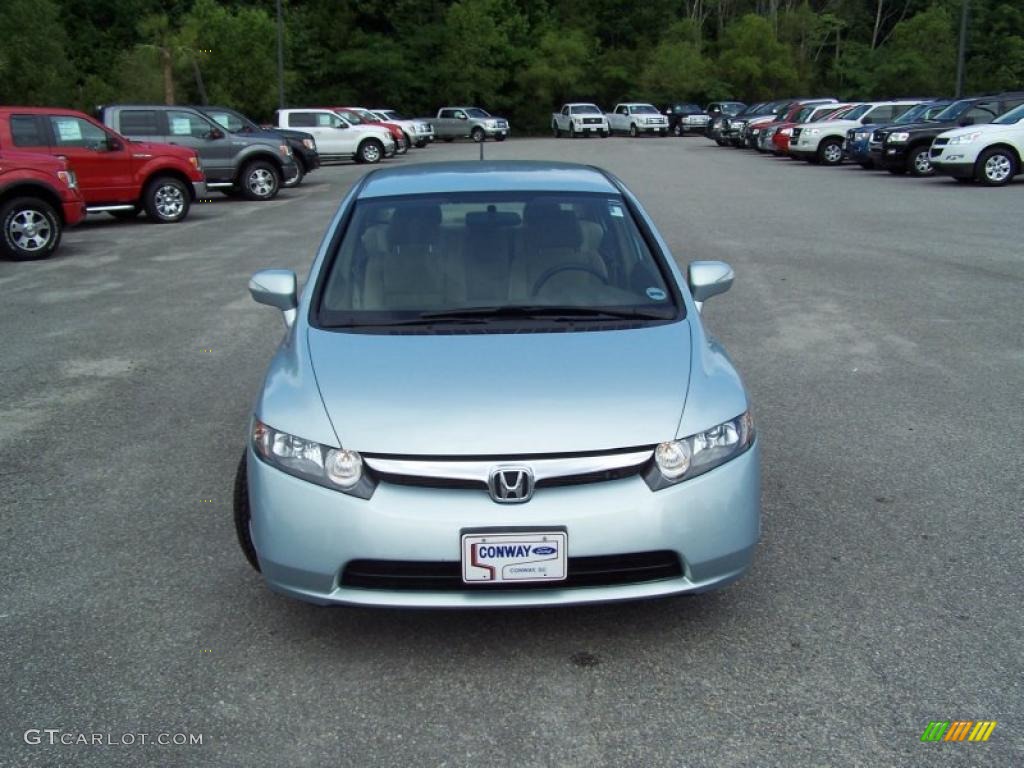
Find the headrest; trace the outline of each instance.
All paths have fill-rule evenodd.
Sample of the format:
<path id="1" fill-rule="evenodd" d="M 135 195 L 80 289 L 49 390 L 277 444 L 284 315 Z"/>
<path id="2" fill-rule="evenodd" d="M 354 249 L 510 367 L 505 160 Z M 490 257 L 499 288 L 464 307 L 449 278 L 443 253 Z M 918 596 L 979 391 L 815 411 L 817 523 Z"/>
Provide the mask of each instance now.
<path id="1" fill-rule="evenodd" d="M 582 232 L 574 211 L 563 211 L 556 203 L 545 201 L 534 201 L 526 205 L 524 212 L 524 222 L 527 228 L 528 243 L 537 248 L 578 248 L 582 243 Z"/>
<path id="2" fill-rule="evenodd" d="M 390 247 L 414 245 L 435 245 L 442 218 L 441 210 L 438 205 L 422 204 L 416 204 L 410 205 L 400 204 L 395 210 L 388 228 L 388 239 Z"/>

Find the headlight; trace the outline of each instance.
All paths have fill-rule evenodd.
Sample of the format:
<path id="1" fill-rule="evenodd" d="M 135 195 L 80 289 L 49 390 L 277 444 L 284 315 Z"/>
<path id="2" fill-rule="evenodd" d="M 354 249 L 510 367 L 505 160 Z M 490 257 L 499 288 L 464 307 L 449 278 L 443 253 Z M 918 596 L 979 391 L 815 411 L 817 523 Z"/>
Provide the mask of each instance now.
<path id="1" fill-rule="evenodd" d="M 364 499 L 371 498 L 377 484 L 367 474 L 360 454 L 356 451 L 327 446 L 276 430 L 257 420 L 253 420 L 252 444 L 255 451 L 263 460 L 284 472 L 308 481 Z"/>
<path id="2" fill-rule="evenodd" d="M 979 132 L 974 132 L 957 136 L 950 139 L 948 143 L 950 145 L 968 144 L 971 143 L 982 135 L 982 132 L 978 131 Z"/>
<path id="3" fill-rule="evenodd" d="M 315 140 L 307 138 L 302 140 L 303 145 L 307 150 L 315 151 L 316 149 Z"/>
<path id="4" fill-rule="evenodd" d="M 58 171 L 57 174 L 58 178 L 63 182 L 71 189 L 75 189 L 77 186 L 77 178 L 74 172 L 70 170 L 65 171 Z"/>
<path id="5" fill-rule="evenodd" d="M 736 418 L 692 436 L 659 444 L 655 450 L 653 460 L 644 472 L 644 479 L 652 490 L 656 491 L 703 474 L 734 458 L 748 449 L 754 440 L 754 428 L 752 418 L 749 411 Z"/>
<path id="6" fill-rule="evenodd" d="M 790 127 L 785 127 L 780 130 L 778 134 L 786 136 L 791 136 L 794 130 Z"/>
<path id="7" fill-rule="evenodd" d="M 189 163 L 198 171 L 202 171 L 201 163 L 198 155 L 195 154 L 189 158 Z"/>
<path id="8" fill-rule="evenodd" d="M 896 132 L 889 134 L 887 141 L 889 143 L 904 143 L 908 140 L 909 136 L 909 132 Z"/>
<path id="9" fill-rule="evenodd" d="M 869 138 L 869 132 L 858 132 L 854 134 L 854 140 L 859 141 L 863 141 Z"/>

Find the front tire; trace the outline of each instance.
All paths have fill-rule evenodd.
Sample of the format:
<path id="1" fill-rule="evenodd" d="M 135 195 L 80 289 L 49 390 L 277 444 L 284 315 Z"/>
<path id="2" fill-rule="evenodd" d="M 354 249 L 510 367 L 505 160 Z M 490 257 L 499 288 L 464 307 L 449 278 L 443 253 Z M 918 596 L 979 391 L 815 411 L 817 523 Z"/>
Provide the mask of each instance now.
<path id="1" fill-rule="evenodd" d="M 840 140 L 831 139 L 822 143 L 817 152 L 817 161 L 822 164 L 830 166 L 840 165 L 843 161 L 842 146 Z"/>
<path id="2" fill-rule="evenodd" d="M 483 129 L 478 126 L 472 129 L 470 136 L 471 140 L 476 143 L 482 143 L 485 139 L 485 135 Z"/>
<path id="3" fill-rule="evenodd" d="M 58 246 L 62 233 L 62 221 L 54 208 L 43 199 L 32 197 L 21 197 L 9 201 L 0 207 L 0 225 L 2 225 L 2 238 L 0 238 L 0 250 L 11 259 L 18 261 L 38 260 L 50 257 Z"/>
<path id="4" fill-rule="evenodd" d="M 907 170 L 912 176 L 920 178 L 934 175 L 935 171 L 930 160 L 930 148 L 927 144 L 912 150 L 908 155 L 907 160 Z"/>
<path id="5" fill-rule="evenodd" d="M 190 208 L 191 200 L 191 195 L 185 184 L 177 178 L 166 176 L 162 176 L 151 180 L 146 187 L 143 196 L 143 203 L 148 218 L 155 223 L 178 223 L 186 217 Z"/>
<path id="6" fill-rule="evenodd" d="M 247 457 L 244 451 L 236 473 L 234 486 L 233 503 L 234 521 L 238 542 L 247 561 L 258 573 L 261 569 L 251 535 L 251 514 L 248 495 L 247 478 Z"/>
<path id="7" fill-rule="evenodd" d="M 677 122 L 672 130 L 674 136 L 679 137 L 683 136 L 684 131 L 683 130 L 681 124 Z"/>
<path id="8" fill-rule="evenodd" d="M 574 127 L 571 123 L 569 129 L 569 138 L 572 139 L 578 138 Z"/>
<path id="9" fill-rule="evenodd" d="M 357 158 L 359 162 L 366 164 L 374 164 L 379 163 L 384 154 L 384 149 L 382 143 L 376 139 L 366 139 L 359 146 L 357 153 Z"/>
<path id="10" fill-rule="evenodd" d="M 637 128 L 635 124 L 631 124 L 629 129 L 629 133 L 630 137 L 636 138 L 638 136 L 638 132 Z"/>
<path id="11" fill-rule="evenodd" d="M 1018 171 L 1017 159 L 1010 150 L 999 147 L 994 147 L 983 152 L 979 157 L 976 165 L 975 176 L 978 181 L 987 186 L 1001 186 L 1009 184 Z"/>
<path id="12" fill-rule="evenodd" d="M 607 130 L 601 130 L 600 133 L 601 138 L 608 138 L 610 134 L 611 133 Z"/>
<path id="13" fill-rule="evenodd" d="M 556 123 L 552 122 L 552 132 L 554 138 L 561 138 L 561 132 Z"/>
<path id="14" fill-rule="evenodd" d="M 274 164 L 266 160 L 255 160 L 247 165 L 243 171 L 241 189 L 242 195 L 247 199 L 253 201 L 268 201 L 274 199 L 278 194 L 281 182 L 280 173 Z"/>

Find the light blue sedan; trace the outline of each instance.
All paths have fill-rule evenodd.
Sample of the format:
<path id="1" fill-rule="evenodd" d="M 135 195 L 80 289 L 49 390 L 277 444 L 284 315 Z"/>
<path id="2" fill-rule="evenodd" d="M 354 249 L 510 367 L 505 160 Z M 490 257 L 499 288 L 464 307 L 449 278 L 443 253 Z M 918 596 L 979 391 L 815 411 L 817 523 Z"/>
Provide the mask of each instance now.
<path id="1" fill-rule="evenodd" d="M 701 304 L 730 287 L 734 273 L 724 262 L 692 262 L 684 275 L 638 201 L 616 177 L 590 166 L 536 162 L 429 163 L 371 172 L 342 200 L 300 294 L 294 272 L 270 269 L 255 274 L 248 287 L 256 301 L 281 309 L 287 329 L 257 398 L 236 485 L 235 518 L 242 550 L 274 590 L 313 603 L 430 607 L 495 607 L 604 602 L 708 591 L 733 581 L 749 569 L 760 531 L 759 451 L 746 392 L 728 356 L 701 326 Z"/>

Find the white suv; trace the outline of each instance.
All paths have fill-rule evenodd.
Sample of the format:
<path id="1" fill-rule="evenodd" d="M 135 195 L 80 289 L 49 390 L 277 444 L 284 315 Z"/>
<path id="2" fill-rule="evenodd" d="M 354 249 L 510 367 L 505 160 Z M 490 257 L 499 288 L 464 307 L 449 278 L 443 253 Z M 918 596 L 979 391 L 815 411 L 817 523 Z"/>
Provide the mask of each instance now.
<path id="1" fill-rule="evenodd" d="M 374 125 L 354 126 L 330 109 L 278 109 L 275 114 L 276 125 L 281 128 L 296 128 L 314 136 L 321 159 L 325 161 L 347 159 L 362 163 L 377 164 L 382 158 L 392 156 L 397 148 L 388 128 Z"/>
<path id="2" fill-rule="evenodd" d="M 917 105 L 920 101 L 886 101 L 884 102 L 867 102 L 856 106 L 844 113 L 841 119 L 826 120 L 794 127 L 791 138 L 789 151 L 791 155 L 815 163 L 830 165 L 840 165 L 844 158 L 843 146 L 848 131 L 861 125 L 890 123 L 910 108 Z"/>
<path id="3" fill-rule="evenodd" d="M 393 109 L 380 108 L 367 110 L 382 120 L 397 124 L 403 129 L 411 145 L 421 148 L 434 141 L 434 131 L 432 125 L 425 120 L 408 118 Z"/>
<path id="4" fill-rule="evenodd" d="M 970 181 L 974 179 L 985 185 L 996 186 L 1008 184 L 1024 167 L 1024 103 L 1000 116 L 990 123 L 956 128 L 941 134 L 933 140 L 930 152 L 931 163 L 938 173 L 952 176 L 959 181 Z"/>

